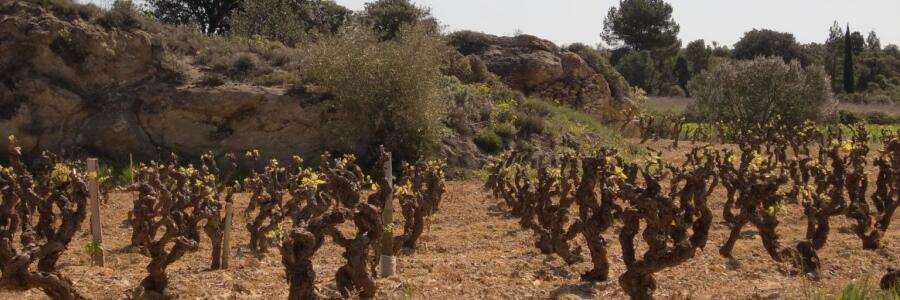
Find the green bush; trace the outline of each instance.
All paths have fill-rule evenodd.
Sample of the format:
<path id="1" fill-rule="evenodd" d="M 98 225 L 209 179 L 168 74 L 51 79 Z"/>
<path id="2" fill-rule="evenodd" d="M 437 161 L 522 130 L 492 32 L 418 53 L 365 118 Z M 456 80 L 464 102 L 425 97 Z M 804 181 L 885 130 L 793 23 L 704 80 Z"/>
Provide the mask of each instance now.
<path id="1" fill-rule="evenodd" d="M 404 28 L 395 40 L 380 42 L 378 36 L 368 29 L 353 28 L 334 37 L 324 39 L 309 49 L 302 68 L 304 77 L 314 84 L 328 88 L 336 97 L 335 107 L 340 117 L 338 126 L 331 128 L 340 139 L 337 145 L 354 149 L 362 159 L 366 159 L 382 144 L 392 151 L 398 161 L 410 161 L 415 160 L 435 149 L 440 140 L 448 103 L 443 94 L 443 79 L 440 70 L 443 55 L 447 49 L 446 44 L 427 27 L 413 26 Z"/>
<path id="2" fill-rule="evenodd" d="M 98 23 L 107 28 L 134 29 L 138 29 L 142 27 L 142 17 L 136 5 L 131 0 L 116 0 L 112 5 L 110 10 L 107 12 L 97 20 Z"/>
<path id="3" fill-rule="evenodd" d="M 750 60 L 760 57 L 777 57 L 781 58 L 786 62 L 790 62 L 794 60 L 799 60 L 804 65 L 809 64 L 809 58 L 805 57 L 793 34 L 764 29 L 760 30 L 755 29 L 745 33 L 743 37 L 736 43 L 732 52 L 733 57 L 737 59 Z"/>
<path id="4" fill-rule="evenodd" d="M 378 0 L 364 4 L 365 8 L 363 12 L 363 21 L 370 25 L 372 29 L 378 33 L 382 40 L 386 40 L 395 39 L 401 31 L 403 27 L 414 25 L 419 26 L 426 29 L 432 33 L 438 33 L 437 22 L 432 16 L 429 9 L 417 6 L 409 0 Z"/>
<path id="5" fill-rule="evenodd" d="M 527 137 L 533 135 L 538 135 L 543 134 L 546 127 L 546 122 L 542 116 L 536 115 L 523 115 L 516 119 L 515 123 L 518 129 L 518 133 L 523 136 Z"/>
<path id="6" fill-rule="evenodd" d="M 491 154 L 496 154 L 500 153 L 503 149 L 503 142 L 500 136 L 491 130 L 484 130 L 474 139 L 474 143 L 478 148 L 486 153 Z"/>
<path id="7" fill-rule="evenodd" d="M 464 55 L 481 54 L 489 48 L 493 41 L 491 36 L 483 33 L 465 30 L 463 31 L 459 31 L 452 33 L 448 36 L 449 44 L 457 49 L 461 53 Z"/>
<path id="8" fill-rule="evenodd" d="M 655 66 L 656 62 L 649 51 L 632 51 L 621 58 L 616 66 L 616 70 L 625 78 L 630 85 L 639 87 L 646 91 L 653 91 L 660 75 Z"/>
<path id="9" fill-rule="evenodd" d="M 819 66 L 802 67 L 797 61 L 787 64 L 780 58 L 758 58 L 753 60 L 726 62 L 694 78 L 690 88 L 695 100 L 689 108 L 699 115 L 705 116 L 708 121 L 715 122 L 719 121 L 734 125 L 737 129 L 745 130 L 775 121 L 785 124 L 799 124 L 807 120 L 821 120 L 834 108 L 835 102 L 831 94 L 830 83 L 823 68 Z"/>
<path id="10" fill-rule="evenodd" d="M 223 85 L 225 83 L 223 78 L 221 76 L 213 74 L 207 74 L 200 78 L 200 80 L 196 83 L 200 86 L 207 87 L 215 87 Z"/>
<path id="11" fill-rule="evenodd" d="M 231 18 L 231 29 L 234 33 L 248 37 L 257 35 L 282 42 L 286 45 L 293 46 L 300 42 L 308 39 L 307 32 L 303 29 L 306 27 L 301 14 L 298 11 L 294 1 L 288 0 L 256 0 L 254 1 L 245 1 L 242 9 L 236 12 Z"/>
<path id="12" fill-rule="evenodd" d="M 500 123 L 492 125 L 491 128 L 495 134 L 499 136 L 505 140 L 510 140 L 514 138 L 517 134 L 517 130 L 514 124 L 509 122 L 503 122 L 505 123 Z"/>
<path id="13" fill-rule="evenodd" d="M 837 120 L 840 124 L 844 124 L 849 125 L 855 124 L 863 120 L 857 113 L 851 111 L 843 110 L 839 110 L 837 116 Z"/>
<path id="14" fill-rule="evenodd" d="M 900 118 L 896 117 L 897 116 L 892 116 L 884 112 L 877 111 L 875 112 L 870 112 L 866 114 L 865 118 L 868 124 L 873 124 L 884 125 L 891 124 L 895 124 L 900 123 Z"/>
<path id="15" fill-rule="evenodd" d="M 96 5 L 92 3 L 88 3 L 81 5 L 77 5 L 74 7 L 77 14 L 81 19 L 88 21 L 92 21 L 99 17 L 105 15 L 102 9 Z"/>
<path id="16" fill-rule="evenodd" d="M 254 84 L 264 86 L 272 86 L 291 85 L 296 84 L 300 82 L 300 78 L 296 74 L 289 72 L 279 70 L 274 72 L 258 77 L 253 81 Z"/>
<path id="17" fill-rule="evenodd" d="M 243 77 L 250 76 L 258 72 L 261 67 L 262 63 L 256 55 L 249 53 L 243 53 L 233 58 L 228 70 L 229 74 L 233 77 Z"/>

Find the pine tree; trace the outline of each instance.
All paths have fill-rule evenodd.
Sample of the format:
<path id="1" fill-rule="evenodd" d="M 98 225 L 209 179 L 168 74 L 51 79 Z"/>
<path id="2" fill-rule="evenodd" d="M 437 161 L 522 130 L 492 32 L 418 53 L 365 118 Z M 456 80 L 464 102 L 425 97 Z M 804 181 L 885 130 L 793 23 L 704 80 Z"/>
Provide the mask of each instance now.
<path id="1" fill-rule="evenodd" d="M 847 29 L 844 40 L 845 44 L 844 55 L 844 69 L 843 75 L 844 89 L 846 93 L 853 93 L 855 89 L 854 75 L 853 54 L 852 39 L 850 38 L 851 34 L 850 29 L 848 24 Z"/>

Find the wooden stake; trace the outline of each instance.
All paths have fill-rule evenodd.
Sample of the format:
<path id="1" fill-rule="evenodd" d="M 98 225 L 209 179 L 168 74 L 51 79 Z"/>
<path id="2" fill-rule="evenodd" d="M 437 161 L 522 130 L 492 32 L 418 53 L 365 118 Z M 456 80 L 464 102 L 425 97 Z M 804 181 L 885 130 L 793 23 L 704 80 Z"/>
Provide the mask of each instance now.
<path id="1" fill-rule="evenodd" d="M 103 267 L 105 263 L 104 255 L 103 251 L 101 219 L 100 213 L 99 190 L 98 178 L 99 174 L 98 160 L 95 158 L 89 158 L 87 161 L 87 168 L 89 176 L 90 210 L 91 208 L 91 226 L 92 242 L 91 249 L 92 263 L 98 266 Z"/>
<path id="2" fill-rule="evenodd" d="M 228 269 L 229 265 L 230 255 L 230 237 L 232 224 L 233 212 L 233 202 L 226 202 L 225 213 L 224 235 L 222 243 L 221 264 L 221 269 Z"/>
<path id="3" fill-rule="evenodd" d="M 393 199 L 392 195 L 385 195 L 385 202 L 382 214 L 382 219 L 384 230 L 382 241 L 382 247 L 380 261 L 380 269 L 379 276 L 382 278 L 390 277 L 394 274 L 396 265 L 396 259 L 393 255 L 393 233 L 391 229 L 393 222 Z M 393 179 L 391 154 L 387 152 L 387 158 L 382 166 L 385 179 L 391 188 L 393 185 Z"/>
<path id="4" fill-rule="evenodd" d="M 133 187 L 134 185 L 134 169 L 133 160 L 133 156 L 130 152 L 129 157 L 129 171 L 130 183 Z"/>

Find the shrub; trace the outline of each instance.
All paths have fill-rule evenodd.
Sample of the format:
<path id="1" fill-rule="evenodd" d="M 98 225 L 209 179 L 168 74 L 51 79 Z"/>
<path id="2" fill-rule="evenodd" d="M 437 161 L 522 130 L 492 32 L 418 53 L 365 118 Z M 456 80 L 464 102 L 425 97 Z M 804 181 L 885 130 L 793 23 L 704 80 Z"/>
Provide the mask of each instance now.
<path id="1" fill-rule="evenodd" d="M 382 40 L 386 40 L 395 39 L 401 31 L 404 26 L 416 25 L 435 33 L 437 32 L 437 23 L 431 15 L 430 10 L 426 8 L 417 6 L 409 0 L 378 0 L 365 4 L 363 15 L 363 20 L 372 27 L 371 28 L 377 32 Z"/>
<path id="2" fill-rule="evenodd" d="M 783 60 L 775 58 L 758 58 L 754 60 L 727 62 L 695 78 L 690 85 L 695 100 L 689 108 L 706 117 L 710 121 L 720 121 L 734 125 L 740 129 L 746 129 L 776 121 L 786 124 L 799 124 L 807 120 L 820 120 L 835 104 L 830 89 L 830 83 L 823 68 L 819 66 L 812 66 L 804 68 L 797 62 L 786 64 Z"/>
<path id="3" fill-rule="evenodd" d="M 619 62 L 616 66 L 616 70 L 625 78 L 630 85 L 639 87 L 647 91 L 652 91 L 658 79 L 659 74 L 655 66 L 655 61 L 652 57 L 650 51 L 632 51 L 621 58 Z"/>
<path id="4" fill-rule="evenodd" d="M 759 57 L 777 57 L 781 58 L 786 62 L 790 62 L 794 60 L 799 60 L 805 65 L 809 62 L 809 58 L 805 57 L 793 34 L 764 29 L 760 30 L 755 29 L 745 33 L 741 40 L 736 43 L 732 52 L 733 57 L 739 59 L 750 60 Z"/>
<path id="5" fill-rule="evenodd" d="M 518 128 L 518 133 L 524 136 L 537 135 L 543 134 L 546 127 L 546 122 L 541 116 L 537 115 L 525 115 L 516 119 L 515 123 Z"/>
<path id="6" fill-rule="evenodd" d="M 532 116 L 546 117 L 552 113 L 556 109 L 552 104 L 545 101 L 525 101 L 521 106 L 521 110 Z"/>
<path id="7" fill-rule="evenodd" d="M 116 0 L 112 5 L 109 11 L 107 12 L 97 20 L 98 23 L 107 28 L 118 28 L 127 30 L 132 29 L 138 29 L 142 27 L 142 17 L 136 5 L 131 0 Z"/>
<path id="8" fill-rule="evenodd" d="M 223 85 L 225 83 L 222 77 L 218 75 L 212 74 L 207 74 L 202 77 L 201 78 L 197 83 L 199 86 L 208 87 L 215 87 Z"/>
<path id="9" fill-rule="evenodd" d="M 851 125 L 859 122 L 862 121 L 862 120 L 859 115 L 851 111 L 844 110 L 840 110 L 837 115 L 838 119 L 837 121 L 841 124 Z"/>
<path id="10" fill-rule="evenodd" d="M 76 11 L 78 4 L 73 0 L 29 0 L 28 2 L 36 3 L 37 4 L 48 9 L 56 15 L 61 18 L 74 16 L 77 12 Z"/>
<path id="11" fill-rule="evenodd" d="M 232 16 L 231 21 L 231 29 L 234 33 L 248 37 L 255 35 L 263 36 L 269 39 L 280 41 L 286 45 L 292 46 L 307 39 L 307 33 L 304 31 L 305 25 L 301 15 L 295 10 L 294 1 L 286 0 L 256 0 L 243 2 L 244 7 Z"/>
<path id="12" fill-rule="evenodd" d="M 478 148 L 485 152 L 489 154 L 497 154 L 501 152 L 503 148 L 503 143 L 501 137 L 497 135 L 494 131 L 490 130 L 483 130 L 474 140 L 474 142 Z"/>
<path id="13" fill-rule="evenodd" d="M 335 107 L 339 114 L 343 114 L 342 122 L 333 128 L 341 139 L 337 141 L 341 146 L 354 148 L 361 158 L 376 152 L 378 145 L 384 144 L 398 161 L 413 161 L 435 149 L 440 140 L 443 120 L 447 113 L 447 101 L 443 98 L 442 77 L 440 69 L 443 53 L 447 52 L 446 44 L 428 28 L 420 26 L 405 27 L 394 41 L 379 42 L 379 37 L 366 29 L 354 28 L 331 38 L 324 39 L 309 49 L 303 68 L 305 77 L 315 84 L 329 88 L 336 97 Z"/>
<path id="14" fill-rule="evenodd" d="M 161 81 L 178 84 L 185 83 L 188 79 L 188 75 L 190 68 L 187 62 L 186 62 L 178 56 L 167 52 L 162 55 L 159 64 L 159 70 L 158 76 Z"/>
<path id="15" fill-rule="evenodd" d="M 459 31 L 452 33 L 448 36 L 450 45 L 454 47 L 461 53 L 464 55 L 481 54 L 489 48 L 493 41 L 491 36 L 483 33 L 465 30 L 463 31 Z"/>
<path id="16" fill-rule="evenodd" d="M 254 81 L 254 84 L 264 86 L 292 85 L 300 82 L 300 78 L 296 74 L 289 72 L 279 70 L 256 78 Z"/>
<path id="17" fill-rule="evenodd" d="M 870 124 L 877 124 L 881 125 L 890 124 L 897 124 L 900 119 L 894 116 L 892 116 L 884 112 L 876 111 L 867 113 L 865 117 L 866 121 Z"/>
<path id="18" fill-rule="evenodd" d="M 96 5 L 92 3 L 88 3 L 81 5 L 77 5 L 74 7 L 77 14 L 81 19 L 88 21 L 92 21 L 96 18 L 103 15 L 104 13 L 102 9 Z"/>
<path id="19" fill-rule="evenodd" d="M 512 123 L 508 122 L 494 124 L 491 128 L 495 134 L 499 136 L 505 140 L 510 140 L 516 136 L 517 132 L 516 127 Z"/>
<path id="20" fill-rule="evenodd" d="M 231 63 L 229 67 L 229 72 L 232 77 L 241 77 L 250 75 L 256 73 L 260 67 L 261 62 L 257 56 L 249 53 L 243 53 L 233 58 Z"/>

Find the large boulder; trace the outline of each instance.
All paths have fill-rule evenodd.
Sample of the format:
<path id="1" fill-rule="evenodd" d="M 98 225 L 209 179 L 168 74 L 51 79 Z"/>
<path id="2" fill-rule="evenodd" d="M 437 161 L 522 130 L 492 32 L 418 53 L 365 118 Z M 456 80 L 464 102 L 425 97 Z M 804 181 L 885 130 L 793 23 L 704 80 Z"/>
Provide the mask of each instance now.
<path id="1" fill-rule="evenodd" d="M 184 86 L 170 80 L 172 74 L 161 64 L 165 52 L 154 36 L 139 30 L 108 29 L 79 19 L 61 20 L 38 5 L 22 1 L 0 3 L 0 134 L 0 153 L 7 150 L 7 135 L 15 135 L 24 152 L 36 154 L 43 150 L 51 150 L 72 155 L 87 154 L 125 160 L 131 155 L 137 158 L 156 158 L 164 150 L 195 156 L 211 150 L 218 154 L 260 149 L 265 156 L 288 160 L 295 154 L 316 158 L 328 142 L 321 129 L 331 120 L 328 102 L 332 97 L 318 88 L 294 89 L 301 92 L 286 93 L 283 89 L 231 84 L 210 88 Z"/>
<path id="2" fill-rule="evenodd" d="M 607 78 L 577 54 L 561 48 L 549 41 L 530 35 L 521 35 L 514 37 L 502 37 L 469 31 L 452 33 L 450 43 L 458 49 L 462 54 L 478 56 L 492 73 L 496 74 L 503 83 L 526 94 L 557 100 L 574 107 L 580 108 L 606 121 L 623 120 L 635 105 L 627 99 L 617 99 L 612 95 Z"/>

